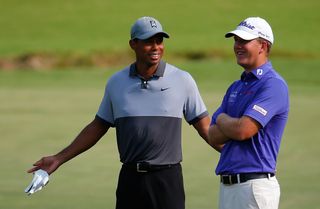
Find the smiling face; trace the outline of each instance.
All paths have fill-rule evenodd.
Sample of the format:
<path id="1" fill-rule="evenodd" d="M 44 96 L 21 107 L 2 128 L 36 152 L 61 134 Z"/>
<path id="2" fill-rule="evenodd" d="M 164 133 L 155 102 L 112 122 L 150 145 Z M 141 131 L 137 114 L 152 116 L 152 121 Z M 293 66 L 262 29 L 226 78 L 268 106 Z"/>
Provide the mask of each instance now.
<path id="1" fill-rule="evenodd" d="M 250 71 L 260 66 L 266 62 L 267 62 L 268 58 L 267 59 L 268 53 L 268 45 L 266 41 L 258 39 L 248 40 L 241 39 L 240 37 L 236 36 L 234 36 L 234 50 L 237 61 L 238 64 L 243 67 L 246 71 Z"/>
<path id="2" fill-rule="evenodd" d="M 135 40 L 130 40 L 130 44 L 131 48 L 135 51 L 136 56 L 136 60 L 138 64 L 142 64 L 147 66 L 150 67 L 156 65 L 160 62 L 164 52 L 163 36 L 162 34 L 158 34 L 156 35 L 151 37 L 151 38 L 145 40 L 133 39 Z"/>

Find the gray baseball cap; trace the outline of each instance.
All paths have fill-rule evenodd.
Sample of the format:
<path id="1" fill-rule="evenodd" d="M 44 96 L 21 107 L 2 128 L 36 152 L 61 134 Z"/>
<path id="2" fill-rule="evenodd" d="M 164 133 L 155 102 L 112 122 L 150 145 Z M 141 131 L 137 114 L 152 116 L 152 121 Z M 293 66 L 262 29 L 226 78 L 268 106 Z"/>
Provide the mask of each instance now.
<path id="1" fill-rule="evenodd" d="M 163 37 L 168 38 L 169 38 L 169 34 L 164 31 L 163 30 L 162 26 L 159 21 L 152 17 L 148 17 L 146 16 L 140 18 L 132 25 L 131 30 L 131 40 L 136 39 L 144 40 L 149 38 L 159 33 L 163 35 Z"/>

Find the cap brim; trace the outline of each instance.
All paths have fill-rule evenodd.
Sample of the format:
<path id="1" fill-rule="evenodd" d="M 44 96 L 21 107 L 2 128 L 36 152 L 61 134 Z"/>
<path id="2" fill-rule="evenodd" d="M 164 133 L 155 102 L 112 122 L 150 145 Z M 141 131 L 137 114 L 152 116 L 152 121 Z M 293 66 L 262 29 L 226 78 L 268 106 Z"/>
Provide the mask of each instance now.
<path id="1" fill-rule="evenodd" d="M 140 36 L 134 38 L 136 38 L 142 40 L 148 39 L 149 38 L 155 35 L 160 34 L 164 37 L 167 38 L 171 37 L 169 35 L 169 34 L 163 31 L 164 32 L 157 32 L 151 31 L 153 32 L 146 33 Z"/>
<path id="2" fill-rule="evenodd" d="M 252 34 L 242 30 L 233 30 L 235 31 L 231 31 L 226 34 L 225 35 L 226 38 L 229 38 L 236 35 L 237 36 L 245 40 L 252 40 L 258 38 L 258 36 Z"/>

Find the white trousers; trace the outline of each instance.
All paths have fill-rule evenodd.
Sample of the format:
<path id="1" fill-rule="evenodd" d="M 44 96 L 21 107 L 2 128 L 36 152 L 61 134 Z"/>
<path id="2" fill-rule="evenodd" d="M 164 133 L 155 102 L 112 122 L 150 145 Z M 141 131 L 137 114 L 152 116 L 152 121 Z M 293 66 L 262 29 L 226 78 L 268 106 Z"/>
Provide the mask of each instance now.
<path id="1" fill-rule="evenodd" d="M 280 196 L 280 186 L 275 176 L 270 178 L 266 178 L 250 180 L 243 183 L 230 185 L 220 184 L 219 209 L 278 209 Z"/>

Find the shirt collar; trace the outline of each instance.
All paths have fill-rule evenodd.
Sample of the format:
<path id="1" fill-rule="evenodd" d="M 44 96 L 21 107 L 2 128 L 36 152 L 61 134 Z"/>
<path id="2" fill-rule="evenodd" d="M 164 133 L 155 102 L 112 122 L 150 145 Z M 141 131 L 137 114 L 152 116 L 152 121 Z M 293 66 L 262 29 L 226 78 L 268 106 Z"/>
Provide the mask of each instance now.
<path id="1" fill-rule="evenodd" d="M 166 64 L 167 63 L 161 60 L 156 71 L 153 76 L 154 77 L 163 77 L 165 70 Z M 130 65 L 130 70 L 129 75 L 132 76 L 138 76 L 138 75 L 135 63 L 134 63 Z"/>
<path id="2" fill-rule="evenodd" d="M 272 65 L 270 61 L 267 61 L 266 63 L 262 65 L 248 73 L 244 72 L 243 72 L 241 76 L 241 80 L 254 79 L 252 78 L 260 79 L 272 69 Z"/>

